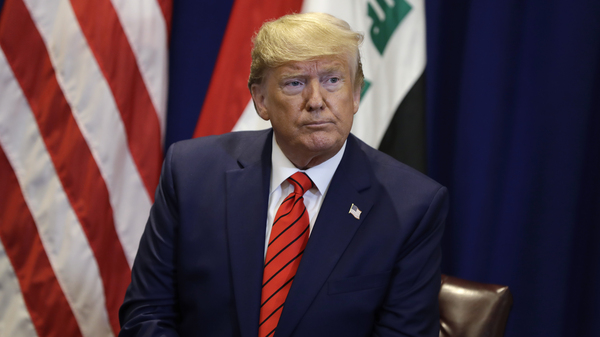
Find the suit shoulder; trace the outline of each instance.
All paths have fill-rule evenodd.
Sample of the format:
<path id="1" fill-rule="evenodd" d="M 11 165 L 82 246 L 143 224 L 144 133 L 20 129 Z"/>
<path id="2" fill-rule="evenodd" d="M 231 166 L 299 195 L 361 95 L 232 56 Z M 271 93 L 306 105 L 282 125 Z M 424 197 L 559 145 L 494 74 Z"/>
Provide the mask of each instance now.
<path id="1" fill-rule="evenodd" d="M 215 157 L 215 159 L 228 157 L 233 158 L 237 158 L 244 151 L 245 147 L 268 136 L 270 129 L 257 131 L 246 131 L 232 132 L 220 135 L 215 135 L 183 140 L 172 144 L 169 148 L 167 157 L 171 151 L 171 155 L 177 158 L 183 157 L 186 158 L 202 157 L 206 158 Z"/>
<path id="2" fill-rule="evenodd" d="M 356 137 L 360 148 L 366 155 L 377 180 L 388 189 L 399 189 L 415 191 L 426 191 L 429 193 L 438 191 L 443 186 L 431 178 L 415 169 L 372 147 L 357 138 Z"/>

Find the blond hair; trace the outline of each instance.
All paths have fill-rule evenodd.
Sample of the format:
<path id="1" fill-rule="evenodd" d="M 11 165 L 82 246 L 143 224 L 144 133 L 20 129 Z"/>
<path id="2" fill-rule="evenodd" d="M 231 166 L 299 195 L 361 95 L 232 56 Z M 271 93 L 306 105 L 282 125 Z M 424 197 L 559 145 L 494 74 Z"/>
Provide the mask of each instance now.
<path id="1" fill-rule="evenodd" d="M 252 60 L 250 76 L 248 82 L 249 89 L 253 84 L 260 84 L 267 69 L 272 69 L 292 61 L 306 61 L 325 56 L 331 56 L 346 57 L 354 72 L 354 87 L 363 86 L 364 77 L 358 48 L 363 39 L 363 34 L 353 31 L 348 23 L 331 15 L 323 13 L 288 14 L 276 20 L 265 22 L 253 39 Z"/>

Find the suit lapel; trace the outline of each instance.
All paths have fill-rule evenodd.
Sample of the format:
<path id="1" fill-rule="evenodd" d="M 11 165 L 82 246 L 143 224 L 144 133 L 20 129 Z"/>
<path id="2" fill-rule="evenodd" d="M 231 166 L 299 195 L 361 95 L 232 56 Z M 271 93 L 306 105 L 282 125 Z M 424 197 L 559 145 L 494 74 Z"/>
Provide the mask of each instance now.
<path id="1" fill-rule="evenodd" d="M 234 293 L 241 333 L 244 337 L 256 336 L 258 328 L 260 301 L 264 256 L 265 227 L 267 219 L 268 195 L 270 182 L 271 158 L 271 133 L 265 133 L 254 143 L 242 144 L 238 162 L 241 168 L 227 171 L 226 175 L 227 221 L 226 222 L 233 280 Z"/>
<path id="2" fill-rule="evenodd" d="M 376 190 L 371 187 L 372 173 L 367 165 L 367 159 L 354 138 L 349 136 L 345 154 L 333 177 L 328 191 L 320 211 L 286 301 L 276 332 L 275 337 L 290 336 L 304 314 L 328 278 L 333 269 L 371 208 L 375 199 Z M 358 220 L 349 212 L 352 204 L 356 205 L 362 212 Z"/>

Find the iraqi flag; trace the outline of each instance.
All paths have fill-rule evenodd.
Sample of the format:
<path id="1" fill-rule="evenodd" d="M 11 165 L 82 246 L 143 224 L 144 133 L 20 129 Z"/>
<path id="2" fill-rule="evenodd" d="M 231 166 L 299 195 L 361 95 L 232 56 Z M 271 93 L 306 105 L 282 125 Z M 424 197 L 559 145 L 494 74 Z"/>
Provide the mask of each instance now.
<path id="1" fill-rule="evenodd" d="M 359 112 L 355 115 L 352 132 L 367 143 L 422 171 L 426 170 L 425 155 L 424 71 L 426 66 L 424 2 L 420 0 L 354 0 L 350 1 L 344 0 L 287 0 L 275 2 L 268 1 L 236 0 L 234 2 L 207 93 L 194 134 L 197 137 L 234 131 L 269 128 L 270 124 L 259 117 L 254 109 L 247 86 L 250 62 L 251 38 L 263 22 L 293 12 L 325 12 L 347 21 L 353 29 L 363 33 L 365 38 L 360 50 L 366 82 L 362 93 Z"/>

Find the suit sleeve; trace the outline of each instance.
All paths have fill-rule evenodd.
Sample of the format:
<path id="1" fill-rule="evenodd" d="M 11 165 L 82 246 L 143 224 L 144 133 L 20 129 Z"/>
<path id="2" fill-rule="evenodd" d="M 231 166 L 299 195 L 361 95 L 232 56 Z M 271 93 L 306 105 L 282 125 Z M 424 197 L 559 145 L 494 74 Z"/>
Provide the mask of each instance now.
<path id="1" fill-rule="evenodd" d="M 142 236 L 132 271 L 132 279 L 127 291 L 124 302 L 119 312 L 121 327 L 120 337 L 135 336 L 152 336 L 171 337 L 178 336 L 176 329 L 179 317 L 177 298 L 176 268 L 175 261 L 176 234 L 178 226 L 178 214 L 176 194 L 172 176 L 172 160 L 175 146 L 172 146 L 167 153 L 163 167 L 159 184 L 155 196 L 155 202 L 153 206 L 144 232 Z"/>
<path id="2" fill-rule="evenodd" d="M 438 297 L 440 286 L 441 241 L 446 216 L 448 209 L 448 195 L 445 187 L 440 187 L 435 194 L 423 216 L 398 257 L 393 272 L 390 288 L 376 322 L 372 336 L 384 337 L 399 336 L 422 336 L 439 337 L 439 310 Z"/>

